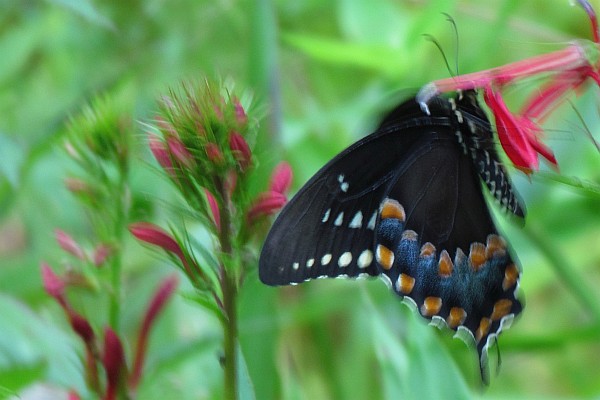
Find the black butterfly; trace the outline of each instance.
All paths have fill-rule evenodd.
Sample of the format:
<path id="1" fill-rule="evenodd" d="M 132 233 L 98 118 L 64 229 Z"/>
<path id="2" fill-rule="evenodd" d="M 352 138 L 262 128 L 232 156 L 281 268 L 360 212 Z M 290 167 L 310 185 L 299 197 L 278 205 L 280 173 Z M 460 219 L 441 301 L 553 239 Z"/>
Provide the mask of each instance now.
<path id="1" fill-rule="evenodd" d="M 483 374 L 488 347 L 522 309 L 522 304 L 515 296 L 519 280 L 519 270 L 509 254 L 505 240 L 497 233 L 482 191 L 482 181 L 502 207 L 518 217 L 524 217 L 524 212 L 495 149 L 492 128 L 473 91 L 467 91 L 454 98 L 435 97 L 428 103 L 429 113 L 424 113 L 414 98 L 400 105 L 387 116 L 376 131 L 343 151 L 313 176 L 280 213 L 269 233 L 260 256 L 259 273 L 262 282 L 269 285 L 294 284 L 321 277 L 381 276 L 399 296 L 410 300 L 424 317 L 475 339 Z"/>

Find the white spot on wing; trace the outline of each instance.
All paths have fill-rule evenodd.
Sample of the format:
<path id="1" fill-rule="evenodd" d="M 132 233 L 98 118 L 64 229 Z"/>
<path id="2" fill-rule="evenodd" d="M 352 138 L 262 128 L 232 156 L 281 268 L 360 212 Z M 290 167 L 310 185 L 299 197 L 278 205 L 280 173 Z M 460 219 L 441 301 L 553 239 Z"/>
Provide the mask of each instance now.
<path id="1" fill-rule="evenodd" d="M 368 229 L 374 230 L 375 226 L 376 218 L 376 211 L 375 211 L 372 216 L 367 226 Z"/>
<path id="2" fill-rule="evenodd" d="M 361 211 L 358 211 L 353 218 L 349 225 L 350 228 L 361 228 L 363 216 Z"/>
<path id="3" fill-rule="evenodd" d="M 351 263 L 352 259 L 352 254 L 349 252 L 345 252 L 339 257 L 338 264 L 341 267 L 345 267 L 349 265 Z"/>
<path id="4" fill-rule="evenodd" d="M 330 262 L 332 258 L 332 255 L 330 254 L 326 254 L 322 257 L 321 262 L 321 264 L 324 265 L 328 265 Z"/>
<path id="5" fill-rule="evenodd" d="M 328 221 L 330 215 L 331 209 L 328 209 L 325 213 L 322 219 L 323 224 L 324 223 Z"/>
<path id="6" fill-rule="evenodd" d="M 369 267 L 371 264 L 373 259 L 373 255 L 372 251 L 367 249 L 362 252 L 359 257 L 357 261 L 358 267 L 362 269 Z"/>
<path id="7" fill-rule="evenodd" d="M 347 191 L 349 187 L 349 183 L 347 182 L 342 182 L 340 186 L 340 187 L 343 192 L 347 192 Z"/>
<path id="8" fill-rule="evenodd" d="M 344 212 L 340 212 L 337 217 L 334 223 L 335 226 L 341 226 L 343 222 Z"/>
<path id="9" fill-rule="evenodd" d="M 294 262 L 292 266 L 294 270 L 298 270 L 299 268 L 299 264 L 298 262 Z"/>
<path id="10" fill-rule="evenodd" d="M 312 257 L 311 259 L 310 259 L 306 262 L 306 266 L 309 268 L 313 266 L 315 261 Z"/>

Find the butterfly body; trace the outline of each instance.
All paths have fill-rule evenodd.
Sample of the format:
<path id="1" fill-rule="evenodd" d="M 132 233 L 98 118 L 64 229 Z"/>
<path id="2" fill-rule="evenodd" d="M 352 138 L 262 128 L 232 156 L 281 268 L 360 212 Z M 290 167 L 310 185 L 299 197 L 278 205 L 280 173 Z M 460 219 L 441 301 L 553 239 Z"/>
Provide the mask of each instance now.
<path id="1" fill-rule="evenodd" d="M 523 210 L 495 150 L 491 125 L 478 104 L 475 92 L 466 92 L 455 98 L 436 97 L 429 103 L 429 113 L 424 113 L 414 99 L 401 104 L 386 117 L 376 131 L 343 151 L 313 176 L 280 213 L 267 237 L 259 262 L 259 278 L 268 285 L 293 284 L 320 277 L 357 276 L 381 276 L 397 294 L 415 304 L 421 315 L 474 338 L 482 364 L 489 344 L 523 307 L 514 294 L 518 286 L 519 272 L 509 253 L 506 242 L 497 232 L 482 192 L 484 185 L 503 208 L 518 216 L 523 216 Z"/>

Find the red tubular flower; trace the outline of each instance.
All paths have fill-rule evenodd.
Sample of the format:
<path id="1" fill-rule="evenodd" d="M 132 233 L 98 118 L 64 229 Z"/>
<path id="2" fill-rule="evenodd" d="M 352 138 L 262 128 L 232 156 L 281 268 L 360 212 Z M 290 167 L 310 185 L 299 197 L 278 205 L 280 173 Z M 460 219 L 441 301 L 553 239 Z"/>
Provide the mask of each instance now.
<path id="1" fill-rule="evenodd" d="M 139 334 L 132 371 L 128 383 L 130 388 L 134 391 L 137 386 L 141 377 L 147 346 L 148 338 L 150 329 L 157 316 L 164 307 L 166 303 L 172 296 L 177 286 L 178 282 L 177 276 L 173 275 L 165 279 L 155 293 L 147 309 Z"/>
<path id="2" fill-rule="evenodd" d="M 69 177 L 64 179 L 64 184 L 67 189 L 73 193 L 77 194 L 79 193 L 83 193 L 87 194 L 91 193 L 91 190 L 88 184 L 84 181 L 80 179 L 76 178 Z"/>
<path id="3" fill-rule="evenodd" d="M 70 235 L 63 231 L 59 229 L 55 229 L 55 238 L 60 247 L 67 252 L 73 255 L 81 260 L 85 260 L 86 258 L 84 251 L 82 249 Z"/>
<path id="4" fill-rule="evenodd" d="M 60 301 L 64 301 L 65 282 L 57 275 L 53 271 L 47 263 L 42 263 L 41 268 L 42 280 L 45 291 L 51 296 Z"/>
<path id="5" fill-rule="evenodd" d="M 149 146 L 151 151 L 161 167 L 165 170 L 171 174 L 173 174 L 173 165 L 170 156 L 169 152 L 166 145 L 160 138 L 153 134 L 149 134 L 148 137 Z"/>
<path id="6" fill-rule="evenodd" d="M 423 87 L 417 96 L 417 100 L 424 111 L 428 112 L 427 101 L 440 93 L 459 90 L 484 89 L 484 99 L 494 115 L 500 142 L 507 155 L 516 167 L 529 173 L 539 167 L 538 153 L 556 167 L 557 162 L 551 150 L 540 141 L 542 130 L 539 125 L 555 107 L 559 105 L 567 94 L 573 91 L 577 92 L 584 83 L 591 80 L 600 86 L 600 74 L 596 63 L 600 54 L 600 37 L 597 19 L 594 11 L 587 0 L 578 0 L 579 4 L 584 8 L 591 22 L 595 42 L 580 42 L 558 51 L 505 65 L 500 67 L 433 82 Z M 517 114 L 511 112 L 502 99 L 501 90 L 508 85 L 522 79 L 543 73 L 549 76 L 549 82 L 535 93 L 525 104 L 521 112 Z"/>
<path id="7" fill-rule="evenodd" d="M 168 252 L 175 254 L 181 261 L 188 275 L 193 276 L 192 266 L 197 273 L 200 269 L 194 264 L 190 264 L 187 259 L 182 248 L 179 245 L 175 239 L 161 228 L 153 224 L 145 222 L 137 222 L 129 225 L 129 231 L 139 240 L 159 247 Z"/>
<path id="8" fill-rule="evenodd" d="M 87 319 L 81 315 L 76 313 L 69 307 L 67 310 L 71 326 L 74 332 L 78 334 L 87 345 L 92 345 L 94 340 L 95 336 L 93 329 Z"/>
<path id="9" fill-rule="evenodd" d="M 101 267 L 112 253 L 113 251 L 112 247 L 110 245 L 104 244 L 99 244 L 95 249 L 93 255 L 93 262 L 96 267 Z"/>
<path id="10" fill-rule="evenodd" d="M 253 205 L 250 209 L 247 216 L 249 222 L 251 223 L 262 217 L 272 215 L 284 206 L 287 202 L 287 198 L 284 194 L 274 191 L 270 191 L 268 192 L 264 192 L 259 195 Z"/>
<path id="11" fill-rule="evenodd" d="M 510 160 L 514 163 L 516 167 L 526 170 L 537 169 L 538 165 L 538 160 L 537 155 L 531 144 L 531 139 L 536 133 L 527 132 L 527 130 L 539 130 L 531 121 L 524 118 L 519 118 L 511 114 L 500 95 L 492 90 L 490 86 L 484 89 L 484 98 L 486 103 L 492 111 L 495 117 L 498 136 L 505 151 Z"/>
<path id="12" fill-rule="evenodd" d="M 290 187 L 292 182 L 293 175 L 291 167 L 287 162 L 281 162 L 275 167 L 271 177 L 269 187 L 271 191 L 277 192 L 282 194 L 286 194 Z"/>
<path id="13" fill-rule="evenodd" d="M 212 214 L 213 218 L 213 220 L 217 229 L 217 231 L 220 231 L 221 227 L 220 210 L 217 202 L 216 199 L 208 189 L 204 189 L 204 192 Z"/>
<path id="14" fill-rule="evenodd" d="M 81 400 L 81 398 L 75 390 L 70 390 L 68 394 L 67 400 Z"/>
<path id="15" fill-rule="evenodd" d="M 274 169 L 269 182 L 269 190 L 258 195 L 256 199 L 248 212 L 247 216 L 249 224 L 262 217 L 272 215 L 282 208 L 287 202 L 287 198 L 286 194 L 291 185 L 293 174 L 290 165 L 285 162 L 280 162 Z"/>
<path id="16" fill-rule="evenodd" d="M 176 254 L 183 262 L 185 259 L 183 252 L 179 245 L 169 234 L 159 227 L 153 224 L 144 222 L 137 222 L 139 223 L 134 223 L 129 226 L 129 230 L 137 239 L 160 247 L 167 251 Z"/>
<path id="17" fill-rule="evenodd" d="M 235 116 L 238 123 L 238 124 L 243 125 L 247 123 L 247 116 L 243 107 L 239 101 L 238 99 L 234 99 L 233 101 L 235 109 Z"/>
<path id="18" fill-rule="evenodd" d="M 206 144 L 205 149 L 208 159 L 212 162 L 216 164 L 219 164 L 223 162 L 224 158 L 222 153 L 217 144 L 211 142 Z"/>
<path id="19" fill-rule="evenodd" d="M 105 396 L 102 398 L 105 400 L 113 400 L 117 399 L 117 396 L 124 372 L 125 360 L 123 349 L 120 339 L 110 327 L 105 328 L 104 343 L 104 353 L 102 359 L 107 379 L 107 387 Z"/>
<path id="20" fill-rule="evenodd" d="M 160 130 L 166 133 L 168 135 L 166 136 L 178 137 L 177 132 L 171 123 L 165 120 L 160 116 L 156 116 L 155 121 Z"/>
<path id="21" fill-rule="evenodd" d="M 193 165 L 193 157 L 182 142 L 176 137 L 167 137 L 167 145 L 169 150 L 176 160 L 178 161 L 183 165 L 189 167 Z"/>
<path id="22" fill-rule="evenodd" d="M 242 171 L 246 170 L 252 161 L 252 154 L 249 146 L 243 136 L 236 132 L 232 132 L 229 137 L 229 142 L 230 148 L 233 153 L 235 158 L 238 162 Z"/>

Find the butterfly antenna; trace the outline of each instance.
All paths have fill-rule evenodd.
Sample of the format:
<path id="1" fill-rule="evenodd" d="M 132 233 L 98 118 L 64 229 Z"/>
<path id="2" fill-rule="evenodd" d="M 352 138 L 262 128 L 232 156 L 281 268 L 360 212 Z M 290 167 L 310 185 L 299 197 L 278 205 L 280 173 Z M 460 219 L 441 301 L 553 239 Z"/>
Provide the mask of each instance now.
<path id="1" fill-rule="evenodd" d="M 568 101 L 571 107 L 574 111 L 581 123 L 582 124 L 584 133 L 588 136 L 589 139 L 595 146 L 599 153 L 600 151 L 600 143 L 597 142 L 593 136 L 590 129 L 589 128 L 585 121 L 585 120 L 579 111 L 571 101 Z M 598 111 L 599 111 L 600 114 L 600 108 Z"/>
<path id="2" fill-rule="evenodd" d="M 429 34 L 423 34 L 426 40 L 430 41 L 431 42 L 437 47 L 441 54 L 448 70 L 449 72 L 452 76 L 456 76 L 456 74 L 452 71 L 445 53 L 441 46 L 441 45 L 437 39 L 433 36 Z"/>
<path id="3" fill-rule="evenodd" d="M 458 29 L 456 23 L 454 19 L 450 14 L 446 13 L 441 13 L 446 16 L 447 21 L 450 22 L 453 28 L 454 33 L 455 49 L 455 69 L 456 75 L 459 75 L 458 59 L 459 57 L 459 38 Z"/>

